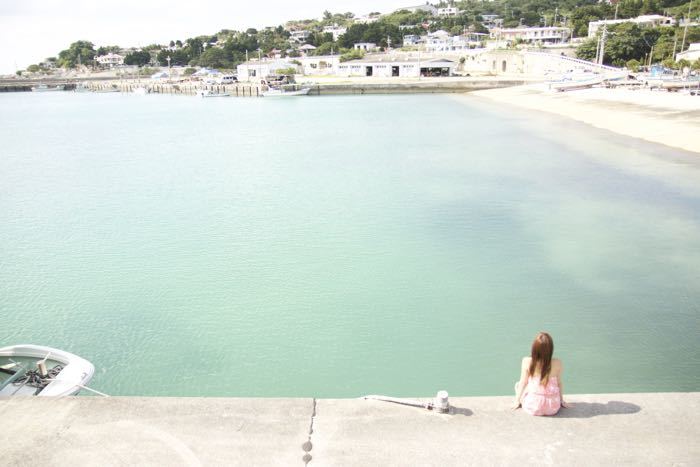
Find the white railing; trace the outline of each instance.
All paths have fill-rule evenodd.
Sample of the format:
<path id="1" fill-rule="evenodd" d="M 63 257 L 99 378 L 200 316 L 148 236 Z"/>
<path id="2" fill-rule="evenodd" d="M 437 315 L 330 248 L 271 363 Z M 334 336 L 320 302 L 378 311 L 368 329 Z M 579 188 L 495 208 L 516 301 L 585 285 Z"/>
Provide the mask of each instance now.
<path id="1" fill-rule="evenodd" d="M 557 55 L 548 53 L 527 51 L 524 55 L 529 55 L 542 57 L 546 57 L 552 59 L 556 59 L 587 67 L 593 69 L 604 71 L 611 71 L 618 72 L 622 71 L 622 68 L 614 67 L 600 64 L 585 60 L 570 57 L 562 55 Z"/>

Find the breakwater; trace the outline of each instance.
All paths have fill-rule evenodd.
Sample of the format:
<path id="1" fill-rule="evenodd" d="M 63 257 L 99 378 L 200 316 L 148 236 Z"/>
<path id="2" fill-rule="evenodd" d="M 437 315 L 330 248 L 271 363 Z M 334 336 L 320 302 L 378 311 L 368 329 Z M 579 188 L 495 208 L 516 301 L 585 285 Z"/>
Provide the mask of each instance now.
<path id="1" fill-rule="evenodd" d="M 314 83 L 303 83 L 285 86 L 286 90 L 297 90 L 303 88 L 310 88 L 309 95 L 381 94 L 420 93 L 459 93 L 480 90 L 518 86 L 529 82 L 521 79 L 506 80 L 493 78 L 466 78 L 446 80 L 434 79 L 422 80 L 405 80 L 394 82 L 379 82 L 372 80 L 356 80 L 348 82 Z M 78 85 L 74 82 L 62 82 L 53 80 L 45 82 L 0 82 L 0 92 L 27 92 L 39 84 L 58 85 L 64 86 L 65 91 L 84 89 L 95 92 L 120 92 L 131 93 L 143 88 L 147 93 L 164 94 L 194 95 L 203 90 L 218 94 L 228 94 L 233 97 L 260 97 L 267 87 L 258 83 L 244 82 L 229 84 L 205 84 L 197 82 L 172 83 L 143 80 L 97 80 L 85 81 Z"/>
<path id="2" fill-rule="evenodd" d="M 0 434 L 4 462 L 8 465 L 285 465 L 290 466 L 371 465 L 696 465 L 700 459 L 700 425 L 694 422 L 700 414 L 700 393 L 671 393 L 570 395 L 572 406 L 553 417 L 531 417 L 521 410 L 511 411 L 512 397 L 486 397 L 450 398 L 450 413 L 440 414 L 428 410 L 372 400 L 296 398 L 217 398 L 69 397 L 57 399 L 31 398 L 0 398 L 5 428 Z"/>

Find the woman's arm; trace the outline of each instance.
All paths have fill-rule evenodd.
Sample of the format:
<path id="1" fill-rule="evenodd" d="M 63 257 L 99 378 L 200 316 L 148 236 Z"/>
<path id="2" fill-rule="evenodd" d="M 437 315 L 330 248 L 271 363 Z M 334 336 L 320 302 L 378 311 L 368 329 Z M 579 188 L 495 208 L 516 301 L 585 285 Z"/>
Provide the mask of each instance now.
<path id="1" fill-rule="evenodd" d="M 559 362 L 559 370 L 558 377 L 560 393 L 560 398 L 561 406 L 565 408 L 568 408 L 572 406 L 569 403 L 565 402 L 564 397 L 563 382 L 562 380 L 563 366 L 560 360 Z"/>
<path id="2" fill-rule="evenodd" d="M 529 366 L 530 362 L 530 358 L 526 357 L 522 359 L 521 368 L 521 372 L 520 379 L 516 385 L 515 389 L 516 393 L 514 403 L 512 408 L 515 410 L 521 406 L 521 399 L 523 395 L 525 389 L 527 385 Z"/>

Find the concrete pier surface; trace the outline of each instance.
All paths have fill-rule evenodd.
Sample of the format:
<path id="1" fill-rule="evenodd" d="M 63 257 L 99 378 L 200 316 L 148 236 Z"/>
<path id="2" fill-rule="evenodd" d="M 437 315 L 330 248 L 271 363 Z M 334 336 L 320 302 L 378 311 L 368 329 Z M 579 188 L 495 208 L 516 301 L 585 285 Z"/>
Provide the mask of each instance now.
<path id="1" fill-rule="evenodd" d="M 700 393 L 569 395 L 573 408 L 564 409 L 555 417 L 531 417 L 521 410 L 511 411 L 512 397 L 482 397 L 450 398 L 451 412 L 443 415 L 423 409 L 372 400 L 350 399 L 323 399 L 72 397 L 56 399 L 32 398 L 0 398 L 3 428 L 0 432 L 0 464 L 12 466 L 121 466 L 144 465 L 170 466 L 229 465 L 262 466 L 368 466 L 557 465 L 610 465 L 691 466 L 700 464 Z"/>

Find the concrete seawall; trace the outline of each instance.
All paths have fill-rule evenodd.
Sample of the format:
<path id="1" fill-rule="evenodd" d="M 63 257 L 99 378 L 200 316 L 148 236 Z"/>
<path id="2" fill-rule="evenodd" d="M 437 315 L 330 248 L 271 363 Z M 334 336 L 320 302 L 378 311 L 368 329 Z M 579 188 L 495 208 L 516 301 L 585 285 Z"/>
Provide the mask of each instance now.
<path id="1" fill-rule="evenodd" d="M 309 93 L 316 95 L 345 94 L 375 94 L 420 93 L 462 93 L 472 91 L 519 86 L 530 82 L 522 80 L 482 79 L 465 79 L 457 81 L 443 81 L 433 80 L 425 82 L 418 81 L 397 83 L 376 83 L 368 82 L 364 83 L 360 81 L 352 83 L 335 84 L 327 83 L 314 85 Z"/>
<path id="2" fill-rule="evenodd" d="M 304 87 L 310 87 L 309 95 L 362 94 L 440 93 L 462 93 L 472 91 L 518 86 L 532 82 L 532 80 L 516 79 L 505 79 L 498 77 L 451 77 L 453 78 L 393 79 L 356 78 L 346 81 L 307 83 L 290 86 L 288 90 L 295 90 Z M 96 92 L 115 91 L 130 93 L 139 88 L 145 88 L 149 93 L 160 94 L 194 95 L 200 90 L 206 90 L 216 93 L 227 93 L 232 97 L 259 97 L 268 88 L 256 83 L 241 82 L 227 85 L 206 84 L 199 82 L 171 83 L 145 79 L 139 80 L 90 80 L 80 81 L 89 89 Z M 15 80 L 15 82 L 0 82 L 0 92 L 10 92 L 31 91 L 33 86 L 44 84 L 52 86 L 59 84 L 65 86 L 66 91 L 74 90 L 77 84 L 75 80 L 71 81 L 51 80 L 25 81 Z"/>
<path id="3" fill-rule="evenodd" d="M 535 417 L 510 409 L 511 397 L 450 398 L 451 413 L 440 414 L 422 409 L 371 400 L 347 399 L 173 398 L 79 397 L 55 399 L 27 398 L 0 398 L 3 428 L 0 432 L 3 465 L 110 466 L 152 465 L 359 466 L 415 465 L 455 466 L 468 465 L 700 465 L 700 393 L 569 395 L 573 408 L 563 409 L 556 417 Z"/>

